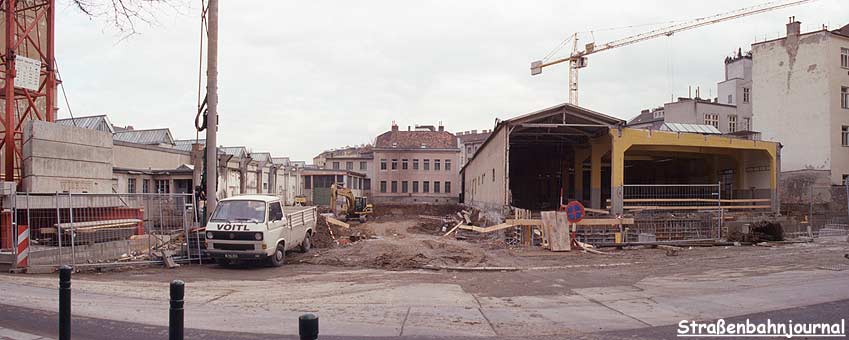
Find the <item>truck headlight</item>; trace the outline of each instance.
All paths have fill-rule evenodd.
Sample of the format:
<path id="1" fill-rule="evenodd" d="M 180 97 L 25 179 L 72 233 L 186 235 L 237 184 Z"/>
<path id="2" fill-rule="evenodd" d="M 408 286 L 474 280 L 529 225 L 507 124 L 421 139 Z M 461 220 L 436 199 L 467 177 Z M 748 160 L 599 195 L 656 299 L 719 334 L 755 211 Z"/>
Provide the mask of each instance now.
<path id="1" fill-rule="evenodd" d="M 263 239 L 263 237 L 262 233 L 255 233 L 254 237 L 255 239 L 255 240 L 259 241 Z"/>
<path id="2" fill-rule="evenodd" d="M 214 238 L 214 234 L 212 232 L 208 232 L 207 231 L 206 236 L 208 239 L 212 239 Z"/>

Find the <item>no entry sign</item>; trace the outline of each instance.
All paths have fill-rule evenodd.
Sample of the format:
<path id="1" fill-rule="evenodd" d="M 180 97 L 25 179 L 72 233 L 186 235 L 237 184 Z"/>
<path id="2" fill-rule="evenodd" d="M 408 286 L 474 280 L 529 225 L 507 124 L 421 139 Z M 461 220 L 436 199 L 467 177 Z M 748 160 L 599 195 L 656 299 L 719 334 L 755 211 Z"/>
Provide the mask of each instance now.
<path id="1" fill-rule="evenodd" d="M 571 223 L 578 223 L 584 218 L 585 214 L 585 208 L 580 202 L 576 201 L 570 201 L 566 206 L 567 220 Z"/>

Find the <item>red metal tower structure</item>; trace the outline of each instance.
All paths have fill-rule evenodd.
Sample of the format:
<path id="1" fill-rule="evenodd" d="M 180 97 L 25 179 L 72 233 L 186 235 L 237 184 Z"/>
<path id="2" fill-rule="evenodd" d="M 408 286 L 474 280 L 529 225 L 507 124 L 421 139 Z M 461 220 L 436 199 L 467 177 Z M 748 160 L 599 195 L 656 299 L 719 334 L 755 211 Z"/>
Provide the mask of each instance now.
<path id="1" fill-rule="evenodd" d="M 57 84 L 54 43 L 55 39 L 55 0 L 0 0 L 0 19 L 4 37 L 3 42 L 3 53 L 0 57 L 3 88 L 0 98 L 4 103 L 4 113 L 0 117 L 0 123 L 3 127 L 3 138 L 0 142 L 0 152 L 3 158 L 3 180 L 16 182 L 20 186 L 23 165 L 22 154 L 23 135 L 22 126 L 28 120 L 43 120 L 51 122 L 55 121 L 56 105 L 56 88 Z"/>

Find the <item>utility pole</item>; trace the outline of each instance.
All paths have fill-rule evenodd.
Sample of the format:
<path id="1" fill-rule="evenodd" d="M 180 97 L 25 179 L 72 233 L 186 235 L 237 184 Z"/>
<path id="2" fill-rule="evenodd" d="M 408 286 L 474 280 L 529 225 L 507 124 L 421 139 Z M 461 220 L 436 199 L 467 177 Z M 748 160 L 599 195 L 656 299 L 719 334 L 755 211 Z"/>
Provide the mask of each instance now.
<path id="1" fill-rule="evenodd" d="M 207 215 L 206 220 L 208 221 L 217 204 L 217 172 L 218 168 L 217 137 L 218 116 L 217 105 L 218 107 L 217 78 L 218 20 L 218 0 L 209 0 L 207 17 L 208 29 L 207 27 L 208 37 L 207 84 L 207 106 L 206 153 L 207 162 L 206 173 L 206 197 L 207 201 L 206 210 Z"/>

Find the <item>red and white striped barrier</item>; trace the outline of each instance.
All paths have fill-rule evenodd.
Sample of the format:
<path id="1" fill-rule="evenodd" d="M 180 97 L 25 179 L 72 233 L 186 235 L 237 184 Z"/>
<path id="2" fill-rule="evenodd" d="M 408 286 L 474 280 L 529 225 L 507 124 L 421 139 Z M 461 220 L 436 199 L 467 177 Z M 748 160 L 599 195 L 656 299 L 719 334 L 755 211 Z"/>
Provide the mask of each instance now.
<path id="1" fill-rule="evenodd" d="M 28 268 L 29 243 L 29 227 L 26 225 L 17 225 L 17 255 L 16 264 L 15 268 Z"/>

